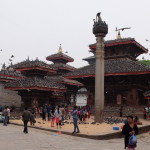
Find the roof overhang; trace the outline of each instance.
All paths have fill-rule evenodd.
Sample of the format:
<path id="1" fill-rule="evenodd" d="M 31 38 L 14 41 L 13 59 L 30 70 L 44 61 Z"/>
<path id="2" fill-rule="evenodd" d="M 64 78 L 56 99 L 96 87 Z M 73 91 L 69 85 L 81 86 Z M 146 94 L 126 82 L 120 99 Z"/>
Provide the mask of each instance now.
<path id="1" fill-rule="evenodd" d="M 150 100 L 150 96 L 147 97 L 147 96 L 143 98 Z"/>
<path id="2" fill-rule="evenodd" d="M 148 53 L 148 49 L 145 48 L 140 44 L 134 40 L 131 40 L 127 41 L 123 41 L 111 43 L 105 43 L 105 46 L 108 47 L 120 45 L 133 44 L 134 44 L 141 49 L 144 53 Z M 95 50 L 96 48 L 96 44 L 92 44 L 90 46 L 89 44 L 89 48 L 92 50 Z"/>
<path id="3" fill-rule="evenodd" d="M 17 91 L 24 90 L 38 90 L 51 91 L 65 92 L 66 92 L 66 89 L 50 88 L 42 87 L 35 86 L 31 86 L 33 87 L 5 87 L 5 89 Z"/>
<path id="4" fill-rule="evenodd" d="M 46 71 L 50 73 L 55 73 L 57 71 L 55 69 L 51 69 L 40 67 L 27 67 L 25 68 L 19 68 L 15 69 L 21 72 L 23 72 L 29 70 L 37 70 Z"/>
<path id="5" fill-rule="evenodd" d="M 63 70 L 74 71 L 75 69 L 75 68 L 63 67 L 59 67 L 57 68 Z"/>
<path id="6" fill-rule="evenodd" d="M 63 57 L 53 57 L 49 58 L 51 57 L 46 57 L 46 61 L 47 60 L 51 61 L 61 59 L 65 60 L 69 62 L 73 62 L 74 60 L 70 58 L 70 59 L 66 57 L 62 56 Z"/>
<path id="7" fill-rule="evenodd" d="M 17 76 L 5 74 L 0 74 L 0 76 L 13 78 L 17 79 L 21 79 L 25 77 L 19 76 Z"/>
<path id="8" fill-rule="evenodd" d="M 133 75 L 146 74 L 150 74 L 150 71 L 143 71 L 141 72 L 129 72 L 115 73 L 105 73 L 105 76 L 111 76 L 124 75 Z M 91 75 L 81 75 L 69 76 L 65 76 L 65 78 L 71 79 L 75 78 L 73 79 L 78 78 L 82 78 L 95 77 L 95 74 Z"/>
<path id="9" fill-rule="evenodd" d="M 3 82 L 11 82 L 13 80 L 9 79 L 6 79 L 0 78 L 0 81 Z"/>
<path id="10" fill-rule="evenodd" d="M 70 85 L 77 86 L 82 86 L 83 88 L 84 85 L 80 83 L 81 84 L 77 83 L 72 83 L 63 81 L 59 83 L 61 83 Z"/>

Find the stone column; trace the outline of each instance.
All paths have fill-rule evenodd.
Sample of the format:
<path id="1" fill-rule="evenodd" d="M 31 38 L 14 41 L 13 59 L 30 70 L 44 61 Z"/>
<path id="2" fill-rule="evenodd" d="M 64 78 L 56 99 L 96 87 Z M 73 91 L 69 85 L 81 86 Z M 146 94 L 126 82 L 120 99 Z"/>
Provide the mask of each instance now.
<path id="1" fill-rule="evenodd" d="M 95 35 L 96 39 L 96 58 L 95 75 L 95 122 L 103 122 L 103 118 L 104 102 L 104 38 L 105 36 L 108 32 L 108 25 L 103 21 L 102 20 L 100 14 L 102 13 L 97 13 L 96 18 L 94 21 L 93 30 L 93 34 Z"/>
<path id="2" fill-rule="evenodd" d="M 104 41 L 103 36 L 99 35 L 96 38 L 97 41 L 96 46 L 96 63 L 95 70 L 96 68 L 95 75 L 95 122 L 101 122 L 103 121 L 103 117 L 104 103 Z"/>

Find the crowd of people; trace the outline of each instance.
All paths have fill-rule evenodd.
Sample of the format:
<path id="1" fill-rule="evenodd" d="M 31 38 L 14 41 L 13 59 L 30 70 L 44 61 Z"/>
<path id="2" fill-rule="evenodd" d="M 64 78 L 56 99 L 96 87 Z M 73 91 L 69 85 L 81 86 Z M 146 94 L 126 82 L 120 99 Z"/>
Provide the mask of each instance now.
<path id="1" fill-rule="evenodd" d="M 75 106 L 72 109 L 67 107 L 68 106 L 61 105 L 63 106 L 56 106 L 48 104 L 43 105 L 39 110 L 38 108 L 34 108 L 29 110 L 28 109 L 26 106 L 25 108 L 22 115 L 22 120 L 24 124 L 24 128 L 23 132 L 27 134 L 28 132 L 28 123 L 29 121 L 31 125 L 34 125 L 36 122 L 36 117 L 40 117 L 43 121 L 49 121 L 52 128 L 53 127 L 56 125 L 57 128 L 61 128 L 64 124 L 64 120 L 66 119 L 70 119 L 72 116 L 74 128 L 73 133 L 73 134 L 77 133 L 81 133 L 80 132 L 78 124 L 78 121 L 83 122 L 90 118 L 91 112 L 91 108 L 88 106 L 79 107 Z M 125 136 L 125 149 L 128 147 L 129 150 L 133 150 L 135 149 L 137 145 L 135 144 L 137 143 L 136 136 L 138 133 L 138 128 L 137 126 L 139 123 L 140 122 L 138 117 L 136 115 L 135 118 L 132 116 L 127 116 L 127 119 L 124 126 L 123 125 L 122 134 L 126 135 Z M 4 127 L 5 125 L 6 127 L 9 122 L 9 119 L 11 110 L 9 107 L 5 106 L 4 108 L 0 107 L 0 111 L 3 117 L 4 117 L 3 122 Z M 145 109 L 144 107 L 144 118 L 146 119 L 147 114 L 149 114 L 150 112 L 150 107 L 146 107 Z M 145 115 L 146 113 L 146 117 Z"/>
<path id="2" fill-rule="evenodd" d="M 61 105 L 63 106 L 56 106 L 48 104 L 46 104 L 39 108 L 36 108 L 30 109 L 30 112 L 26 107 L 23 113 L 22 118 L 22 119 L 24 123 L 24 133 L 28 133 L 27 129 L 27 125 L 30 120 L 30 124 L 33 125 L 36 123 L 36 117 L 40 117 L 43 121 L 50 121 L 51 128 L 52 127 L 54 127 L 56 123 L 56 127 L 58 128 L 61 128 L 64 124 L 64 120 L 67 120 L 71 118 L 72 117 L 73 119 L 74 129 L 73 133 L 78 133 L 80 132 L 78 126 L 78 120 L 80 120 L 82 122 L 86 121 L 86 119 L 89 119 L 91 114 L 91 111 L 89 106 L 80 107 L 74 106 L 74 107 L 72 110 L 70 107 L 70 110 L 67 106 Z"/>

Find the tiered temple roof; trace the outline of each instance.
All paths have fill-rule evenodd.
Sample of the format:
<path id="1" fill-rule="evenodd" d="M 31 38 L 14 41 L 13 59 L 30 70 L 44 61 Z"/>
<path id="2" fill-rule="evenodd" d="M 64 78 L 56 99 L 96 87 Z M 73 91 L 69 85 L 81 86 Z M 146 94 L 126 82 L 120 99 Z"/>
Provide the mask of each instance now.
<path id="1" fill-rule="evenodd" d="M 149 50 L 144 47 L 133 38 L 120 38 L 122 39 L 117 39 L 113 40 L 105 41 L 105 47 L 107 50 L 107 47 L 121 45 L 126 45 L 131 44 L 136 47 L 134 48 L 136 49 L 140 52 L 143 53 L 147 53 L 148 51 Z M 96 48 L 96 44 L 93 44 L 89 45 L 89 46 L 91 50 L 95 50 Z"/>
<path id="2" fill-rule="evenodd" d="M 119 39 L 107 41 L 105 41 L 105 61 L 106 59 L 110 59 L 115 58 L 113 59 L 127 57 L 131 59 L 136 60 L 138 56 L 144 53 L 146 53 L 149 51 L 140 44 L 136 41 L 135 40 L 134 38 L 125 38 L 123 39 Z M 84 58 L 83 60 L 87 61 L 90 65 L 91 64 L 95 62 L 95 56 L 91 56 L 93 57 Z M 91 52 L 95 54 L 96 46 L 96 44 L 91 44 L 90 46 L 89 44 L 90 52 Z"/>
<path id="3" fill-rule="evenodd" d="M 74 59 L 67 55 L 62 52 L 61 44 L 58 51 L 58 53 L 54 54 L 51 55 L 46 57 L 47 60 L 50 61 L 55 62 L 53 63 L 58 62 L 62 62 L 66 63 L 69 62 L 73 62 L 74 60 Z"/>
<path id="4" fill-rule="evenodd" d="M 57 70 L 64 70 L 73 71 L 77 68 L 71 66 L 67 64 L 59 63 L 54 63 L 56 64 L 51 64 L 49 65 Z"/>
<path id="5" fill-rule="evenodd" d="M 59 53 L 51 55 L 45 58 L 49 61 L 50 61 L 54 62 L 59 59 L 59 60 L 63 60 L 67 62 L 73 62 L 74 60 L 74 59 L 67 55 L 61 52 L 59 52 Z"/>
<path id="6" fill-rule="evenodd" d="M 120 58 L 118 59 L 113 59 L 105 60 L 105 76 L 114 75 L 127 75 L 132 74 L 130 75 L 137 74 L 143 74 L 150 73 L 150 68 L 147 66 L 143 65 L 137 61 L 134 61 L 128 58 Z M 95 75 L 95 64 L 91 64 L 78 69 L 65 75 L 66 78 L 75 78 L 90 77 L 94 77 Z"/>
<path id="7" fill-rule="evenodd" d="M 62 53 L 61 46 L 58 53 L 47 57 L 47 58 L 55 63 L 51 64 L 48 64 L 42 61 L 40 61 L 37 59 L 32 61 L 28 59 L 12 66 L 14 70 L 18 72 L 19 70 L 24 76 L 24 78 L 20 79 L 17 80 L 11 83 L 6 84 L 5 88 L 10 90 L 23 91 L 29 90 L 34 92 L 35 90 L 38 91 L 46 91 L 51 93 L 51 96 L 49 97 L 53 98 L 62 99 L 64 95 L 63 93 L 67 91 L 68 86 L 71 86 L 71 90 L 72 90 L 78 87 L 83 86 L 83 84 L 79 82 L 74 80 L 66 79 L 63 76 L 63 74 L 67 72 L 70 72 L 77 69 L 65 63 L 70 62 L 74 61 L 72 60 L 74 59 Z"/>
<path id="8" fill-rule="evenodd" d="M 55 73 L 55 69 L 53 67 L 42 61 L 37 60 L 39 59 L 33 60 L 31 61 L 27 59 L 28 60 L 23 61 L 12 66 L 13 68 L 19 71 L 33 70 L 37 69 L 35 70 L 39 70 L 48 71 L 50 73 Z"/>
<path id="9" fill-rule="evenodd" d="M 6 85 L 6 89 L 17 90 L 26 90 L 30 89 L 35 90 L 58 91 L 63 91 L 63 93 L 66 89 L 64 85 L 60 83 L 56 82 L 52 80 L 51 81 L 44 77 L 45 75 L 46 77 L 47 73 L 55 73 L 55 72 L 54 68 L 51 67 L 47 64 L 37 59 L 34 61 L 27 60 L 12 66 L 12 67 L 18 71 L 18 70 L 25 74 L 27 77 L 23 79 L 18 79 L 18 80 L 13 82 Z"/>
<path id="10" fill-rule="evenodd" d="M 141 45 L 132 38 L 126 38 L 124 39 L 119 39 L 108 41 L 105 42 L 105 76 L 114 75 L 124 75 L 143 74 L 150 73 L 150 68 L 144 65 L 142 65 L 136 60 L 134 59 L 138 56 L 143 53 L 147 53 L 149 51 Z M 87 58 L 85 58 L 82 60 L 88 61 L 90 65 L 85 66 L 76 70 L 65 75 L 67 79 L 68 78 L 77 78 L 90 77 L 94 77 L 95 75 L 95 56 L 91 56 Z M 96 49 L 96 45 L 94 44 L 92 44 L 88 47 L 93 51 L 97 50 Z M 125 46 L 126 44 L 127 46 L 127 47 Z"/>
<path id="11" fill-rule="evenodd" d="M 73 71 L 77 68 L 71 66 L 66 63 L 71 62 L 75 61 L 74 60 L 74 59 L 67 55 L 63 53 L 61 46 L 61 44 L 58 51 L 58 53 L 51 55 L 45 58 L 49 61 L 51 61 L 54 63 L 49 65 L 57 70 L 57 73 L 61 74 L 66 73 L 72 71 Z"/>
<path id="12" fill-rule="evenodd" d="M 56 82 L 52 80 L 50 82 L 50 80 L 37 77 L 30 77 L 32 78 L 28 78 L 20 79 L 14 82 L 10 83 L 5 86 L 7 88 L 5 89 L 18 90 L 27 90 L 25 89 L 33 90 L 37 90 L 52 91 L 58 91 L 65 92 L 66 89 L 64 85 L 60 83 Z"/>
<path id="13" fill-rule="evenodd" d="M 24 76 L 20 74 L 22 73 L 18 71 L 15 71 L 13 68 L 9 67 L 11 68 L 6 68 L 4 64 L 0 72 L 0 81 L 7 82 L 8 82 L 19 79 L 24 78 Z"/>
<path id="14" fill-rule="evenodd" d="M 53 81 L 64 84 L 65 85 L 70 85 L 77 86 L 81 86 L 82 88 L 83 84 L 75 80 L 69 79 L 67 79 L 62 76 L 56 75 L 58 76 L 47 76 L 46 78 L 51 81 Z"/>

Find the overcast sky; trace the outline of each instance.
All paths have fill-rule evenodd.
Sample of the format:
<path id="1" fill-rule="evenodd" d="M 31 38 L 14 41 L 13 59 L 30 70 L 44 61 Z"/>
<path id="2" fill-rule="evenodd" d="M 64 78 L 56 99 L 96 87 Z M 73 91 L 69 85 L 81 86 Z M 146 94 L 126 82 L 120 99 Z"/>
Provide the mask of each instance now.
<path id="1" fill-rule="evenodd" d="M 105 39 L 107 40 L 116 39 L 116 34 L 115 29 L 117 25 L 118 28 L 125 27 L 130 27 L 133 29 L 124 31 L 121 34 L 122 37 L 133 37 L 140 43 L 145 47 L 150 49 L 150 43 L 145 41 L 145 39 L 150 39 L 150 0 L 0 0 L 0 49 L 4 50 L 0 53 L 0 64 L 5 62 L 8 66 L 9 59 L 12 53 L 15 57 L 13 60 L 14 63 L 25 60 L 28 56 L 32 59 L 36 59 L 37 56 L 41 60 L 46 61 L 45 57 L 52 54 L 57 53 L 60 42 L 62 44 L 63 52 L 68 51 L 68 55 L 69 55 L 75 59 L 76 62 L 69 64 L 78 67 L 88 64 L 86 62 L 82 61 L 82 59 L 91 55 L 88 51 L 89 50 L 88 45 L 95 42 L 95 38 L 92 32 L 93 20 L 95 17 L 97 12 L 102 12 L 102 19 L 108 24 L 109 28 L 109 32 Z"/>

